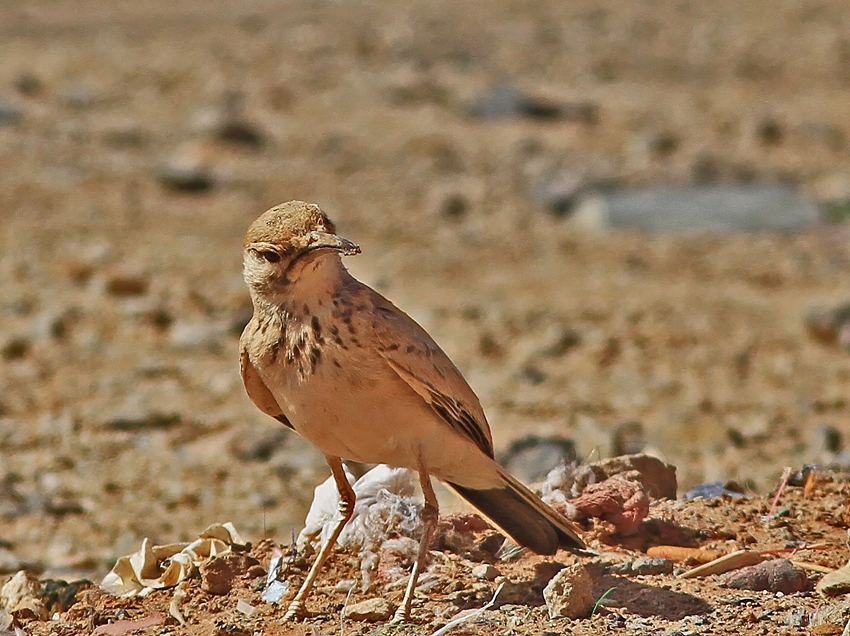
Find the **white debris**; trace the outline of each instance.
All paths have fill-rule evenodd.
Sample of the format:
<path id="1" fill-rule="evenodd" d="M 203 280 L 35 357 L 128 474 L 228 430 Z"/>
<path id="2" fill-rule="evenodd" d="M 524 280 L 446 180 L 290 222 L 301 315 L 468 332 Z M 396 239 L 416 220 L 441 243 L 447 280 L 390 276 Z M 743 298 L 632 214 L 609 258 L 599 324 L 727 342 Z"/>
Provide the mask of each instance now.
<path id="1" fill-rule="evenodd" d="M 290 586 L 288 581 L 282 580 L 278 580 L 283 562 L 283 554 L 279 549 L 275 548 L 272 555 L 268 572 L 266 584 L 261 595 L 262 600 L 267 603 L 275 603 L 279 601 L 289 592 Z"/>
<path id="2" fill-rule="evenodd" d="M 203 561 L 229 552 L 234 545 L 242 546 L 246 544 L 231 522 L 221 524 L 214 524 L 208 527 L 195 542 L 171 544 L 162 546 L 151 546 L 147 538 L 143 540 L 140 550 L 132 555 L 119 558 L 112 570 L 105 576 L 100 586 L 104 591 L 120 597 L 144 596 L 156 589 L 173 587 L 187 578 Z"/>
<path id="3" fill-rule="evenodd" d="M 346 470 L 346 474 L 352 484 L 356 497 L 354 514 L 337 539 L 338 545 L 358 549 L 360 553 L 363 590 L 368 589 L 381 550 L 392 549 L 401 552 L 408 558 L 416 558 L 420 527 L 420 504 L 414 497 L 417 481 L 416 474 L 408 469 L 378 465 L 357 480 Z M 340 518 L 338 509 L 340 501 L 335 482 L 331 477 L 315 489 L 315 496 L 305 522 L 305 528 L 299 535 L 297 542 L 299 546 L 318 543 L 324 545 Z M 399 576 L 407 576 L 399 567 Z"/>
<path id="4" fill-rule="evenodd" d="M 255 612 L 256 608 L 246 601 L 242 599 L 237 600 L 236 609 L 241 613 L 250 618 Z"/>
<path id="5" fill-rule="evenodd" d="M 574 505 L 569 501 L 569 497 L 577 497 L 581 492 L 575 492 L 574 476 L 575 467 L 562 464 L 550 470 L 541 487 L 541 500 L 549 506 L 557 504 L 560 510 L 570 519 L 574 519 L 577 514 Z"/>

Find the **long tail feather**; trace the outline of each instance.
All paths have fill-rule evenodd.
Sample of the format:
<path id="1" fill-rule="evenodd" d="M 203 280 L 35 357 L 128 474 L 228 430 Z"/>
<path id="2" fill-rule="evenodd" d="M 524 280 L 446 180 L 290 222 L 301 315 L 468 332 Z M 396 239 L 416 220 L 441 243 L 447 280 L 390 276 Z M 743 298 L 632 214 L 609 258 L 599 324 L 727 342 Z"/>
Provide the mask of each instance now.
<path id="1" fill-rule="evenodd" d="M 450 483 L 448 485 L 481 512 L 515 541 L 539 554 L 548 555 L 554 554 L 560 548 L 581 549 L 586 546 L 580 537 L 574 524 L 541 501 L 536 495 L 509 474 L 500 469 L 500 475 L 505 483 L 504 487 L 482 490 L 476 490 Z"/>

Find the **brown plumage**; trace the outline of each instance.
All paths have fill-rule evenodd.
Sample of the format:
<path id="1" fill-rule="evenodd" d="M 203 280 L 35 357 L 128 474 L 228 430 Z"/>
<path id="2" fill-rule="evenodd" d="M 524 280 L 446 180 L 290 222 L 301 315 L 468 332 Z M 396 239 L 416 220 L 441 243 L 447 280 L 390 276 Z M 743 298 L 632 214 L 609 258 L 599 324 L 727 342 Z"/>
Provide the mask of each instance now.
<path id="1" fill-rule="evenodd" d="M 342 470 L 341 459 L 406 467 L 418 471 L 426 502 L 422 515 L 427 529 L 397 620 L 408 619 L 413 591 L 437 519 L 437 502 L 429 479 L 432 475 L 444 481 L 517 542 L 541 554 L 553 554 L 559 549 L 584 547 L 574 525 L 546 505 L 494 461 L 491 432 L 479 400 L 453 363 L 421 326 L 377 292 L 353 278 L 343 266 L 339 255 L 360 253 L 357 245 L 336 235 L 334 225 L 316 205 L 292 201 L 268 210 L 252 224 L 245 239 L 244 274 L 254 305 L 254 316 L 242 335 L 241 368 L 246 391 L 259 409 L 301 434 L 325 454 L 340 490 L 343 519 L 319 556 L 286 615 L 291 618 L 303 612 L 303 604 L 324 559 L 353 508 L 353 494 Z"/>

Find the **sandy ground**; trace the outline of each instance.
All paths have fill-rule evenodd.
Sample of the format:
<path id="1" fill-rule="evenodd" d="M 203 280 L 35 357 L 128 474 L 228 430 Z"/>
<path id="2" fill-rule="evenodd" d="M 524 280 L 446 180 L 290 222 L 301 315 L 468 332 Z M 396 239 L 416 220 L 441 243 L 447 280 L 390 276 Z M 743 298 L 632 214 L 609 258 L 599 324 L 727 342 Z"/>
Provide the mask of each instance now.
<path id="1" fill-rule="evenodd" d="M 249 223 L 267 207 L 294 198 L 317 202 L 364 251 L 349 267 L 420 321 L 459 365 L 484 402 L 499 452 L 527 434 L 569 436 L 583 460 L 610 453 L 616 427 L 633 420 L 643 424 L 647 447 L 678 466 L 680 490 L 711 479 L 737 479 L 754 493 L 767 493 L 784 467 L 833 460 L 849 430 L 847 391 L 850 363 L 846 353 L 808 338 L 802 318 L 810 306 L 844 302 L 850 295 L 850 250 L 845 227 L 825 225 L 797 235 L 682 236 L 581 233 L 535 198 L 535 184 L 561 174 L 591 184 L 788 182 L 823 202 L 850 197 L 849 112 L 850 46 L 841 2 L 775 2 L 769 12 L 753 4 L 723 1 L 709 6 L 663 2 L 479 2 L 383 4 L 359 2 L 219 3 L 215 11 L 198 2 L 4 2 L 0 8 L 0 437 L 0 538 L 16 556 L 65 578 L 101 575 L 144 536 L 161 543 L 189 539 L 212 522 L 231 520 L 253 541 L 268 535 L 284 542 L 300 527 L 313 488 L 327 473 L 319 455 L 256 411 L 240 387 L 235 346 L 251 307 L 240 275 L 241 239 Z M 560 118 L 470 118 L 467 105 L 479 92 L 506 80 L 540 99 L 576 105 L 579 115 Z M 162 171 L 174 163 L 195 169 L 210 189 L 183 192 L 163 184 Z M 239 94 L 241 134 L 223 133 L 220 114 L 229 94 Z"/>

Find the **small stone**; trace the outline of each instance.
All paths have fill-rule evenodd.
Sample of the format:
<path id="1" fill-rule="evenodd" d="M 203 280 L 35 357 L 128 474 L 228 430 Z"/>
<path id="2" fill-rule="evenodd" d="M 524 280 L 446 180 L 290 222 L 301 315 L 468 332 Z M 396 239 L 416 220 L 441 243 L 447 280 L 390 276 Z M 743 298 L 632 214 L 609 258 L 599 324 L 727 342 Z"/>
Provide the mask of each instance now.
<path id="1" fill-rule="evenodd" d="M 222 340 L 230 333 L 230 325 L 223 321 L 214 322 L 203 320 L 176 320 L 169 328 L 170 340 L 175 346 L 189 348 L 202 347 L 213 350 L 220 347 Z"/>
<path id="2" fill-rule="evenodd" d="M 209 162 L 208 152 L 204 145 L 187 145 L 182 147 L 173 155 L 162 163 L 158 170 L 158 176 L 161 183 L 169 189 L 185 192 L 204 192 L 213 188 L 216 184 Z"/>
<path id="3" fill-rule="evenodd" d="M 0 126 L 7 125 L 13 125 L 19 123 L 23 117 L 22 111 L 14 104 L 10 101 L 0 98 Z"/>
<path id="4" fill-rule="evenodd" d="M 765 117 L 756 124 L 755 134 L 757 138 L 763 146 L 775 146 L 781 144 L 785 136 L 783 127 L 779 121 L 772 117 Z"/>
<path id="5" fill-rule="evenodd" d="M 141 296 L 148 292 L 149 282 L 146 278 L 142 276 L 123 274 L 116 274 L 108 278 L 105 282 L 105 291 L 112 296 L 120 297 Z"/>
<path id="6" fill-rule="evenodd" d="M 647 576 L 669 574 L 673 573 L 674 562 L 669 559 L 658 557 L 650 557 L 646 558 L 641 558 L 612 566 L 609 571 L 618 574 L 642 576 Z"/>
<path id="7" fill-rule="evenodd" d="M 236 432 L 231 438 L 229 449 L 232 455 L 242 461 L 268 461 L 276 451 L 283 447 L 290 438 L 290 434 L 281 426 L 270 426 L 265 428 L 247 427 Z"/>
<path id="8" fill-rule="evenodd" d="M 825 574 L 816 585 L 816 590 L 820 593 L 826 596 L 834 596 L 850 592 L 850 562 L 848 564 L 832 572 Z"/>
<path id="9" fill-rule="evenodd" d="M 126 431 L 160 429 L 168 429 L 180 423 L 182 417 L 177 413 L 167 413 L 156 411 L 146 411 L 148 412 L 120 414 L 110 417 L 103 422 L 103 426 L 110 429 Z"/>
<path id="10" fill-rule="evenodd" d="M 596 124 L 599 120 L 599 108 L 597 104 L 590 102 L 561 103 L 548 99 L 526 94 L 510 82 L 503 82 L 482 92 L 471 100 L 466 107 L 466 112 L 469 117 L 488 119 L 502 119 L 523 117 L 541 120 L 565 120 L 588 124 Z"/>
<path id="11" fill-rule="evenodd" d="M 47 610 L 40 598 L 40 584 L 36 576 L 22 569 L 14 575 L 0 590 L 0 608 L 6 611 L 17 619 L 32 619 L 45 620 L 47 616 Z"/>
<path id="12" fill-rule="evenodd" d="M 344 611 L 344 617 L 347 619 L 368 622 L 376 622 L 383 621 L 389 618 L 395 608 L 387 599 L 378 597 L 366 600 L 347 606 Z"/>
<path id="13" fill-rule="evenodd" d="M 550 619 L 565 617 L 573 619 L 587 617 L 590 613 L 594 604 L 591 575 L 582 564 L 573 564 L 561 569 L 549 582 L 543 590 L 543 595 L 548 611 Z"/>
<path id="14" fill-rule="evenodd" d="M 543 480 L 551 469 L 563 463 L 570 463 L 576 461 L 577 455 L 573 440 L 561 437 L 543 437 L 531 435 L 514 441 L 502 455 L 499 462 L 512 474 L 525 483 L 533 483 Z"/>
<path id="15" fill-rule="evenodd" d="M 230 552 L 207 561 L 200 566 L 201 582 L 202 589 L 209 594 L 222 595 L 229 593 L 233 586 L 234 580 L 246 573 L 252 566 L 257 565 L 256 559 L 242 554 Z"/>
<path id="16" fill-rule="evenodd" d="M 13 82 L 13 85 L 17 91 L 23 95 L 30 97 L 40 94 L 43 89 L 43 85 L 38 76 L 31 72 L 24 71 L 18 75 Z"/>
<path id="17" fill-rule="evenodd" d="M 6 360 L 19 360 L 24 358 L 29 353 L 31 345 L 30 340 L 23 336 L 12 336 L 0 342 L 0 357 Z"/>
<path id="18" fill-rule="evenodd" d="M 98 95 L 96 89 L 90 84 L 83 82 L 79 82 L 70 85 L 65 88 L 60 95 L 61 101 L 67 106 L 76 109 L 86 109 L 95 105 L 98 100 Z"/>
<path id="19" fill-rule="evenodd" d="M 804 571 L 796 568 L 788 559 L 775 559 L 738 570 L 727 575 L 725 579 L 726 585 L 731 588 L 759 591 L 781 592 L 787 594 L 808 590 L 808 578 Z"/>
<path id="20" fill-rule="evenodd" d="M 501 572 L 495 567 L 489 564 L 480 564 L 472 569 L 471 574 L 477 578 L 492 581 L 501 576 Z"/>
<path id="21" fill-rule="evenodd" d="M 809 610 L 804 607 L 797 607 L 789 612 L 783 619 L 783 624 L 789 627 L 805 627 L 809 621 Z"/>
<path id="22" fill-rule="evenodd" d="M 740 498 L 744 496 L 735 482 L 714 481 L 697 485 L 682 495 L 682 499 L 693 499 L 698 498 L 710 499 L 723 496 L 735 498 Z"/>

